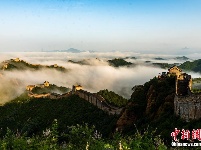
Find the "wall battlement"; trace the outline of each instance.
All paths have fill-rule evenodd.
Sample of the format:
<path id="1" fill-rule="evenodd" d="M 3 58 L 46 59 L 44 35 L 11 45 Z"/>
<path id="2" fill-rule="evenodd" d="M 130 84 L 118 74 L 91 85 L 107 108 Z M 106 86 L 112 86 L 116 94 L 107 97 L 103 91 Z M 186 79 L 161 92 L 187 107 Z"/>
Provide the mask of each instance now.
<path id="1" fill-rule="evenodd" d="M 109 114 L 113 114 L 112 115 L 116 114 L 118 115 L 122 112 L 123 108 L 120 108 L 112 106 L 106 102 L 106 101 L 102 96 L 97 94 L 98 93 L 91 93 L 87 91 L 82 90 L 82 86 L 80 85 L 73 86 L 72 91 L 71 91 L 67 93 L 61 94 L 54 93 L 40 94 L 36 94 L 32 93 L 32 89 L 29 87 L 36 87 L 33 85 L 29 85 L 31 86 L 27 86 L 27 90 L 29 91 L 28 96 L 32 98 L 44 98 L 57 99 L 66 98 L 72 95 L 77 95 L 81 98 L 94 105 L 100 109 L 101 109 Z M 45 81 L 44 83 L 46 83 Z M 48 83 L 49 85 L 49 82 Z"/>
<path id="2" fill-rule="evenodd" d="M 171 74 L 175 75 L 176 80 L 175 83 L 176 91 L 174 101 L 174 113 L 178 116 L 187 121 L 201 118 L 201 93 L 195 94 L 191 92 L 192 88 L 192 80 L 191 75 L 189 75 L 185 73 L 182 72 L 182 70 L 175 66 L 171 68 L 170 67 L 168 75 L 169 74 Z"/>
<path id="3" fill-rule="evenodd" d="M 162 79 L 167 77 L 170 76 L 175 76 L 175 88 L 174 107 L 174 111 L 175 115 L 179 116 L 186 121 L 194 120 L 196 119 L 200 119 L 201 117 L 201 93 L 196 93 L 198 94 L 192 93 L 192 80 L 191 75 L 186 74 L 188 73 L 181 72 L 183 71 L 176 66 L 172 66 L 174 67 L 169 68 L 167 74 L 166 72 L 162 72 L 164 73 L 158 75 L 158 79 Z"/>
<path id="4" fill-rule="evenodd" d="M 82 89 L 80 90 L 76 90 L 75 94 L 79 96 L 81 98 L 82 98 L 96 106 L 100 109 L 101 109 L 106 112 L 110 114 L 120 114 L 123 108 L 120 108 L 112 106 L 106 102 L 106 101 L 102 96 L 95 93 L 91 93 L 83 90 Z"/>

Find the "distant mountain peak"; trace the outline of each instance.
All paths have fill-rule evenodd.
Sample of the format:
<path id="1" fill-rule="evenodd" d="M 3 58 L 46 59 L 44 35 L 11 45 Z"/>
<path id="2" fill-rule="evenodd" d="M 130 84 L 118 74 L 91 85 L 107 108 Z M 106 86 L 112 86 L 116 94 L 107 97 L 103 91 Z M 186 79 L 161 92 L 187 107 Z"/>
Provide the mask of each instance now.
<path id="1" fill-rule="evenodd" d="M 86 51 L 76 49 L 74 48 L 69 48 L 69 49 L 65 51 L 75 53 L 85 52 Z"/>
<path id="2" fill-rule="evenodd" d="M 183 60 L 189 60 L 189 58 L 185 56 L 180 56 L 182 57 L 176 57 L 176 59 Z"/>
<path id="3" fill-rule="evenodd" d="M 73 48 L 70 48 L 66 50 L 52 50 L 47 52 L 64 52 L 77 53 L 86 52 L 83 50 L 81 50 Z"/>

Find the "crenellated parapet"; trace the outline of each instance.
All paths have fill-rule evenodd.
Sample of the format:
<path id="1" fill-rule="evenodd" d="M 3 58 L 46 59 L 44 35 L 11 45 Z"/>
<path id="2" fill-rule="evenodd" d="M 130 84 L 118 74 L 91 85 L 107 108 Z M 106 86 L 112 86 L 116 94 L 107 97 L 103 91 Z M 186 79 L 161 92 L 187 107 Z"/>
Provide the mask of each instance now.
<path id="1" fill-rule="evenodd" d="M 29 91 L 28 96 L 32 98 L 44 98 L 57 99 L 66 98 L 72 95 L 77 95 L 81 98 L 92 104 L 100 109 L 101 109 L 109 114 L 115 115 L 114 114 L 120 115 L 119 114 L 122 112 L 123 108 L 120 108 L 113 106 L 106 102 L 106 100 L 100 95 L 96 93 L 91 93 L 82 89 L 84 88 L 80 85 L 73 85 L 72 89 L 73 90 L 67 93 L 61 94 L 54 93 L 40 94 L 36 94 L 32 93 L 32 90 L 38 85 L 30 85 L 25 88 Z M 43 85 L 42 84 L 40 85 L 44 87 L 47 83 L 49 86 L 49 82 L 45 81 Z"/>
<path id="2" fill-rule="evenodd" d="M 182 72 L 183 71 L 176 66 L 172 66 L 174 67 L 169 68 L 167 73 L 164 72 L 158 76 L 158 78 L 159 80 L 165 78 L 166 78 L 169 76 L 174 76 L 175 78 L 175 88 L 174 107 L 174 111 L 175 115 L 179 116 L 186 121 L 193 120 L 197 119 L 196 120 L 201 118 L 201 93 L 196 93 L 196 94 L 192 92 L 192 78 L 189 74 Z"/>
<path id="3" fill-rule="evenodd" d="M 175 89 L 174 106 L 174 111 L 175 115 L 179 116 L 186 121 L 192 120 L 199 119 L 201 118 L 201 93 L 197 93 L 197 94 L 191 92 L 192 88 L 192 80 L 191 75 L 186 74 L 188 73 L 184 73 L 177 67 L 175 66 L 170 69 L 169 70 L 169 74 L 171 74 L 175 75 L 175 85 L 176 89 Z"/>
<path id="4" fill-rule="evenodd" d="M 32 85 L 28 85 L 26 88 L 27 91 L 32 91 L 35 87 L 46 88 L 44 87 L 49 87 L 51 84 L 47 81 L 46 81 L 42 84 Z"/>
<path id="5" fill-rule="evenodd" d="M 14 58 L 16 59 L 10 59 L 13 61 L 18 62 L 22 61 L 18 58 Z"/>
<path id="6" fill-rule="evenodd" d="M 91 93 L 87 91 L 85 91 L 81 89 L 79 90 L 77 90 L 73 93 L 75 94 L 79 96 L 79 97 L 84 99 L 90 103 L 96 106 L 100 109 L 101 109 L 106 112 L 110 114 L 117 114 L 119 115 L 122 111 L 123 108 L 120 108 L 112 106 L 106 102 L 106 101 L 102 96 L 97 94 L 98 93 Z"/>
<path id="7" fill-rule="evenodd" d="M 183 71 L 176 66 L 174 66 L 168 69 L 168 73 L 166 74 L 171 75 L 179 76 L 182 72 Z"/>

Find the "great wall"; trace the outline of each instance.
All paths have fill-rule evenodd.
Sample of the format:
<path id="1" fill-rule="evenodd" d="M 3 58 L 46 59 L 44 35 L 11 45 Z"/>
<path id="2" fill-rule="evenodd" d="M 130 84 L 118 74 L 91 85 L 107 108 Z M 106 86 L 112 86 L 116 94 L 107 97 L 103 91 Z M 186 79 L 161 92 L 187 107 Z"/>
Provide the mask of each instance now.
<path id="1" fill-rule="evenodd" d="M 49 68 L 47 67 L 58 68 L 66 69 L 64 67 L 60 66 L 59 66 L 56 64 L 51 65 L 47 65 L 33 64 L 30 63 L 20 59 L 21 58 L 13 58 L 15 59 L 11 59 L 9 60 L 3 61 L 1 68 L 3 71 L 7 70 L 12 63 L 12 62 L 19 63 L 21 62 L 27 65 L 34 67 L 44 67 Z"/>
<path id="2" fill-rule="evenodd" d="M 87 91 L 82 90 L 82 87 L 78 85 L 79 86 L 73 86 L 72 91 L 62 94 L 53 93 L 37 94 L 32 92 L 32 91 L 35 87 L 46 88 L 44 87 L 49 87 L 50 85 L 48 81 L 46 81 L 42 84 L 33 85 L 29 85 L 25 88 L 28 92 L 28 96 L 32 98 L 44 98 L 57 99 L 66 98 L 72 95 L 78 95 L 79 97 L 84 99 L 90 103 L 101 109 L 109 114 L 119 114 L 122 112 L 123 108 L 120 108 L 113 106 L 106 102 L 106 100 L 101 96 L 96 93 L 91 93 Z M 23 60 L 20 60 L 19 58 L 15 58 L 3 62 L 2 65 L 1 69 L 4 70 L 8 69 L 10 62 L 14 62 L 19 63 L 17 62 L 22 62 L 28 65 L 35 66 L 42 66 L 39 64 L 31 64 Z M 64 70 L 65 68 L 56 64 L 50 66 L 46 65 L 43 65 L 43 68 L 44 67 L 63 68 Z M 1 77 L 1 73 L 0 75 Z"/>
<path id="3" fill-rule="evenodd" d="M 176 90 L 174 100 L 174 109 L 175 115 L 179 116 L 186 121 L 197 119 L 201 119 L 201 93 L 192 93 L 192 80 L 191 75 L 182 72 L 182 70 L 175 66 L 174 66 L 169 69 L 167 73 L 165 72 L 161 72 L 163 73 L 158 76 L 158 80 L 168 76 L 173 75 L 175 76 L 176 80 L 175 79 L 175 84 Z M 29 97 L 40 98 L 60 99 L 68 97 L 72 95 L 77 95 L 90 103 L 110 114 L 120 114 L 124 108 L 120 108 L 112 106 L 106 102 L 106 101 L 102 96 L 95 93 L 91 93 L 87 91 L 84 91 L 80 85 L 76 86 L 73 86 L 72 91 L 62 94 L 51 93 L 43 94 L 36 94 L 32 93 L 32 89 L 35 87 L 44 87 L 49 86 L 49 82 L 45 81 L 44 84 L 35 85 L 31 85 L 27 86 L 28 93 Z"/>
<path id="4" fill-rule="evenodd" d="M 201 119 L 201 93 L 193 93 L 192 90 L 192 80 L 191 75 L 181 72 L 183 71 L 176 66 L 172 66 L 174 67 L 169 68 L 167 74 L 166 72 L 162 72 L 162 74 L 159 74 L 158 79 L 161 79 L 168 76 L 173 75 L 174 75 L 176 79 L 175 84 L 176 90 L 174 100 L 174 111 L 175 115 L 179 116 L 186 121 L 197 119 Z M 107 103 L 105 99 L 99 95 L 95 93 L 91 93 L 87 91 L 84 91 L 81 87 L 77 86 L 73 86 L 73 88 L 70 92 L 62 94 L 53 93 L 41 94 L 36 94 L 31 91 L 36 87 L 40 87 L 43 88 L 49 86 L 49 82 L 45 81 L 44 84 L 32 85 L 27 86 L 26 88 L 28 92 L 28 96 L 30 97 L 37 98 L 42 98 L 59 99 L 68 97 L 74 94 L 77 95 L 82 98 L 96 106 L 100 109 L 104 110 L 110 114 L 119 114 L 122 112 L 123 108 L 119 108 L 112 106 L 111 105 Z M 16 59 L 11 59 L 10 61 L 17 62 L 23 62 L 29 65 L 38 66 L 40 65 L 38 64 L 31 64 L 18 58 L 14 58 Z M 2 71 L 3 70 L 7 69 L 9 65 L 9 61 L 3 61 Z M 54 68 L 60 67 L 56 64 L 53 65 Z M 133 90 L 136 89 L 134 85 Z M 45 65 L 45 67 L 50 67 L 46 65 Z"/>
<path id="5" fill-rule="evenodd" d="M 179 116 L 183 119 L 188 122 L 188 121 L 201 118 L 201 93 L 193 93 L 192 90 L 192 80 L 191 75 L 189 75 L 185 73 L 182 72 L 182 70 L 175 66 L 167 70 L 170 71 L 166 74 L 168 75 L 175 75 L 176 79 L 175 84 L 176 91 L 175 89 L 174 106 L 174 111 L 175 115 Z M 159 78 L 163 78 L 166 75 L 165 71 L 162 75 L 159 76 Z"/>
<path id="6" fill-rule="evenodd" d="M 100 109 L 101 109 L 109 114 L 115 115 L 114 114 L 120 115 L 119 114 L 122 112 L 123 108 L 119 108 L 111 105 L 107 103 L 105 99 L 100 95 L 99 95 L 96 93 L 91 93 L 87 91 L 84 91 L 80 85 L 73 85 L 72 89 L 73 90 L 67 93 L 61 94 L 54 93 L 40 94 L 35 94 L 32 92 L 33 88 L 38 87 L 45 88 L 43 87 L 48 87 L 50 85 L 48 81 L 45 81 L 44 84 L 34 85 L 30 85 L 26 87 L 27 91 L 29 91 L 28 94 L 29 97 L 34 98 L 44 98 L 57 99 L 66 98 L 72 95 L 77 95 L 81 98 L 85 100 L 94 105 Z"/>

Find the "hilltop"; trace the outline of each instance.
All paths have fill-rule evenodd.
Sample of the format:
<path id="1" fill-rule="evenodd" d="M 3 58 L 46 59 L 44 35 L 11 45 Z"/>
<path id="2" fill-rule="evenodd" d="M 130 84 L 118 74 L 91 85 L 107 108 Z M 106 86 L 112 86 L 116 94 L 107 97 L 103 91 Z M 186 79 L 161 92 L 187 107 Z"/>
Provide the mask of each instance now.
<path id="1" fill-rule="evenodd" d="M 199 60 L 190 61 L 186 61 L 183 63 L 171 63 L 173 64 L 167 63 L 151 63 L 155 66 L 159 66 L 158 67 L 166 69 L 171 67 L 175 65 L 176 65 L 180 68 L 186 71 L 201 72 L 201 59 L 197 59 Z M 184 56 L 182 57 L 177 57 L 174 59 L 183 60 L 188 60 L 190 59 Z"/>
<path id="2" fill-rule="evenodd" d="M 109 104 L 119 107 L 122 107 L 126 105 L 128 101 L 129 100 L 127 100 L 121 96 L 112 91 L 108 91 L 108 89 L 104 89 L 106 90 L 100 90 L 97 94 L 101 95 Z"/>
<path id="3" fill-rule="evenodd" d="M 165 69 L 169 68 L 173 66 L 174 66 L 174 64 L 162 63 L 152 63 L 153 66 L 158 67 Z"/>
<path id="4" fill-rule="evenodd" d="M 32 93 L 37 94 L 42 94 L 53 93 L 57 93 L 61 94 L 66 93 L 70 91 L 70 88 L 68 88 L 60 86 L 60 87 L 54 84 L 49 84 L 49 82 L 47 83 L 50 85 L 46 86 L 41 85 L 43 84 L 39 85 L 32 85 L 32 86 L 30 85 L 26 87 L 28 89 L 26 90 L 31 90 Z"/>
<path id="5" fill-rule="evenodd" d="M 166 59 L 159 57 L 157 57 L 153 59 L 157 60 L 166 60 Z"/>
<path id="6" fill-rule="evenodd" d="M 189 60 L 189 58 L 185 56 L 179 56 L 181 57 L 176 57 L 177 60 Z"/>
<path id="7" fill-rule="evenodd" d="M 17 70 L 30 70 L 32 71 L 44 69 L 54 69 L 60 71 L 67 71 L 67 69 L 61 66 L 56 65 L 58 64 L 51 65 L 47 66 L 49 65 L 32 64 L 27 62 L 23 60 L 21 60 L 18 58 L 14 59 L 7 60 L 1 63 L 0 66 L 1 69 L 6 71 Z"/>
<path id="8" fill-rule="evenodd" d="M 122 59 L 124 58 L 117 58 L 105 61 L 98 58 L 94 59 L 84 59 L 79 61 L 69 60 L 68 62 L 77 64 L 82 65 L 96 65 L 100 64 L 98 65 L 102 64 L 106 65 L 108 62 L 110 66 L 117 67 L 121 67 L 125 66 L 130 67 L 128 66 L 134 65 L 134 64 L 125 60 L 125 59 L 129 59 L 128 58 Z M 135 59 L 133 56 L 131 59 Z"/>
<path id="9" fill-rule="evenodd" d="M 81 53 L 86 51 L 82 50 L 81 50 L 73 48 L 70 48 L 66 50 L 53 50 L 48 52 L 63 52 L 76 53 Z"/>
<path id="10" fill-rule="evenodd" d="M 81 65 L 98 65 L 104 63 L 104 61 L 98 58 L 94 58 L 96 59 L 84 59 L 79 61 L 69 60 L 68 61 L 68 62 Z"/>
<path id="11" fill-rule="evenodd" d="M 129 62 L 126 61 L 126 60 L 119 58 L 114 58 L 116 59 L 108 60 L 108 61 L 110 65 L 115 67 L 128 66 L 133 65 L 133 63 Z"/>
<path id="12" fill-rule="evenodd" d="M 191 61 L 193 62 L 187 61 L 185 62 L 179 66 L 181 69 L 188 71 L 201 72 L 201 59 L 197 59 L 199 60 Z"/>

